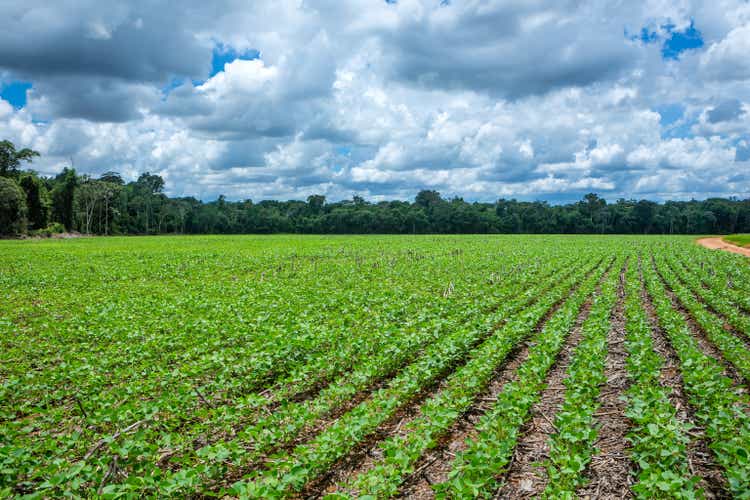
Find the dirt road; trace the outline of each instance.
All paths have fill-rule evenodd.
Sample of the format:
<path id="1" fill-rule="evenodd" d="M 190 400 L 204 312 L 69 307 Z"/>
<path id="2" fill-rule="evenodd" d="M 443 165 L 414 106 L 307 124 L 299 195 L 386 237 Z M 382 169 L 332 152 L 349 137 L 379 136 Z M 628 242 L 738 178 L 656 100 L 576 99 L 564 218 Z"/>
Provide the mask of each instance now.
<path id="1" fill-rule="evenodd" d="M 719 249 L 750 257 L 750 248 L 745 248 L 726 242 L 720 237 L 711 237 L 709 238 L 704 238 L 697 240 L 697 243 L 709 249 Z"/>

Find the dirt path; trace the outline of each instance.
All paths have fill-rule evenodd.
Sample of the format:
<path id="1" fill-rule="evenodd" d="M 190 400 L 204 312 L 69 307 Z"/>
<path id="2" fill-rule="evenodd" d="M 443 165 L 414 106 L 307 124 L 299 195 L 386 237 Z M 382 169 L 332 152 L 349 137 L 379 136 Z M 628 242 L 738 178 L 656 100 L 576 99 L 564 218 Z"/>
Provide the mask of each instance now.
<path id="1" fill-rule="evenodd" d="M 750 248 L 744 248 L 724 241 L 721 237 L 712 237 L 699 239 L 696 242 L 700 245 L 710 249 L 720 249 L 748 257 L 750 257 Z"/>
<path id="2" fill-rule="evenodd" d="M 598 450 L 591 458 L 586 472 L 591 481 L 576 492 L 577 497 L 596 499 L 603 498 L 620 499 L 633 498 L 630 488 L 633 480 L 633 465 L 628 454 L 628 445 L 626 438 L 630 425 L 626 415 L 627 403 L 623 396 L 629 384 L 627 366 L 628 355 L 625 344 L 626 331 L 624 306 L 625 302 L 625 277 L 628 265 L 638 264 L 631 262 L 623 267 L 620 272 L 617 303 L 610 315 L 610 329 L 607 336 L 607 350 L 604 373 L 607 383 L 601 388 L 598 400 L 600 407 L 594 414 L 599 430 L 599 436 L 596 443 Z"/>

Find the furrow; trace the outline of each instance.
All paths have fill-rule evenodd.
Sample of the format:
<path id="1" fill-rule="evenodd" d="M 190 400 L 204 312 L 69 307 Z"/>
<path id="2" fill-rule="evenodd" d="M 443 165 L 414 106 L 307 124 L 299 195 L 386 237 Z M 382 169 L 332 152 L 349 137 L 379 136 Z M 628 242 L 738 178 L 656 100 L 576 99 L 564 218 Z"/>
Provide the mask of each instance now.
<path id="1" fill-rule="evenodd" d="M 632 438 L 631 453 L 644 450 L 650 470 L 642 471 L 643 476 L 635 490 L 640 498 L 649 498 L 662 492 L 660 467 L 653 467 L 652 462 L 662 464 L 666 461 L 668 469 L 673 475 L 671 487 L 675 493 L 685 489 L 689 495 L 696 488 L 700 490 L 709 498 L 725 498 L 728 487 L 726 480 L 710 449 L 705 430 L 697 421 L 695 414 L 696 410 L 685 393 L 679 358 L 659 324 L 655 309 L 643 285 L 643 277 L 639 264 L 639 275 L 632 278 L 638 282 L 638 289 L 631 292 L 638 295 L 639 304 L 631 307 L 639 316 L 629 325 L 634 337 L 631 342 L 634 346 L 631 357 L 635 358 L 634 371 L 636 378 L 633 386 L 631 417 L 636 426 L 640 420 L 645 424 L 636 438 Z M 688 474 L 699 478 L 695 486 Z M 648 428 L 648 424 L 656 425 L 656 433 Z M 639 339 L 642 344 L 641 353 L 636 349 Z M 649 378 L 655 378 L 653 385 L 649 383 Z M 666 448 L 668 455 L 662 455 Z"/>

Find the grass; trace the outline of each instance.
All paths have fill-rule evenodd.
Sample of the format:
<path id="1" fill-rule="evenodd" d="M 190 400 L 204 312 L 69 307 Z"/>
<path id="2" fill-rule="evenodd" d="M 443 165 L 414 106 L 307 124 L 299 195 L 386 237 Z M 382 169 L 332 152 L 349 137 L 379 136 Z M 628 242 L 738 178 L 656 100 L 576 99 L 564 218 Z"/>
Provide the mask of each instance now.
<path id="1" fill-rule="evenodd" d="M 750 246 L 750 234 L 733 234 L 735 235 L 730 235 L 723 238 L 726 241 L 742 247 Z"/>

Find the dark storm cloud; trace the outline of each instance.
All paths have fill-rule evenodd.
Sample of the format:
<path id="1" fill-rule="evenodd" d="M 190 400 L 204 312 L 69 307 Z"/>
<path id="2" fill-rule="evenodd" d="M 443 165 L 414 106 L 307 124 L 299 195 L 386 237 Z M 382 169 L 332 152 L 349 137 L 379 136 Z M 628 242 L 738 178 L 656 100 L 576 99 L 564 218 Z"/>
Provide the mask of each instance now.
<path id="1" fill-rule="evenodd" d="M 24 2 L 4 7 L 6 21 L 0 34 L 0 68 L 34 77 L 46 77 L 55 75 L 105 77 L 112 77 L 135 82 L 159 81 L 172 74 L 200 77 L 207 75 L 210 67 L 211 47 L 201 45 L 192 33 L 182 26 L 181 3 L 158 1 L 154 2 L 128 2 L 124 8 L 108 5 L 104 2 L 87 5 L 77 4 L 77 8 L 69 9 L 68 2 L 45 2 L 34 6 Z"/>
<path id="2" fill-rule="evenodd" d="M 105 2 L 19 2 L 4 7 L 5 22 L 0 34 L 0 68 L 19 78 L 34 81 L 34 95 L 45 100 L 44 111 L 52 118 L 83 118 L 91 121 L 120 122 L 139 118 L 139 107 L 155 104 L 154 90 L 145 90 L 144 83 L 156 87 L 172 75 L 178 75 L 198 78 L 207 76 L 210 67 L 211 47 L 201 43 L 186 27 L 184 15 L 191 8 L 180 3 L 165 1 L 148 2 L 144 1 L 109 5 Z"/>

